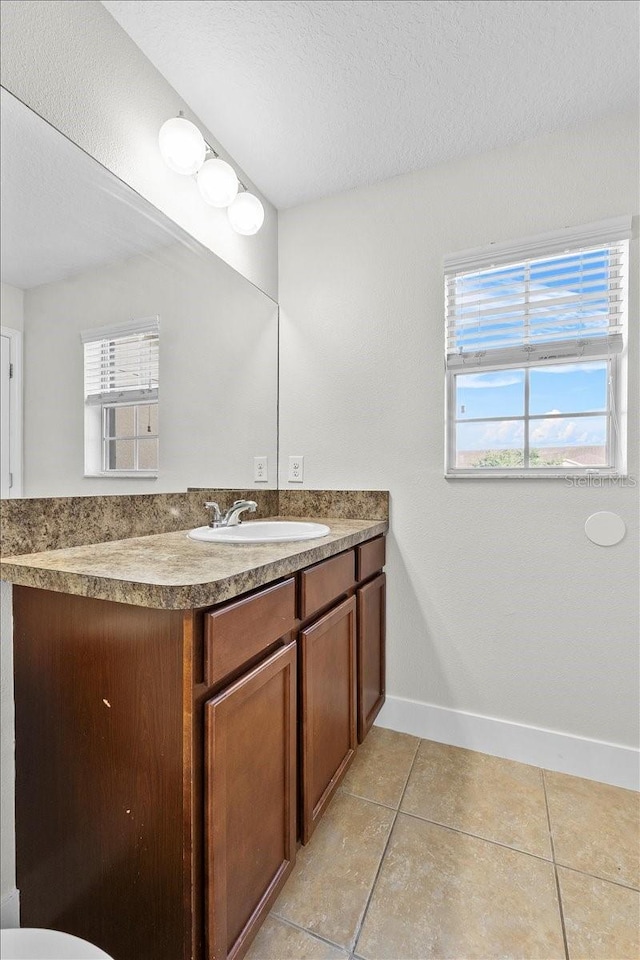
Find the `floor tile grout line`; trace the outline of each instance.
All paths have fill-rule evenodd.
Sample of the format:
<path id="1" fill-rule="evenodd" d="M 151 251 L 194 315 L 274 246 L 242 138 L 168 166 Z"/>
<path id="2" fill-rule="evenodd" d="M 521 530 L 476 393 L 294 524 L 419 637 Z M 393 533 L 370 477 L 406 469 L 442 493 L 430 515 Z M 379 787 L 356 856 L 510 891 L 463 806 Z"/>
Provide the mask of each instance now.
<path id="1" fill-rule="evenodd" d="M 362 924 L 371 893 L 364 908 L 363 915 L 357 927 L 355 939 L 347 944 L 340 944 L 317 932 L 301 925 L 272 909 L 270 916 L 294 928 L 328 944 L 348 954 L 350 959 Z M 349 793 L 343 790 L 343 794 L 372 805 L 377 806 L 394 814 L 387 840 L 384 847 L 372 886 L 372 890 L 378 875 L 379 869 L 385 854 L 394 824 L 399 810 L 358 795 Z M 415 758 L 415 753 L 405 783 L 400 800 L 402 799 Z"/>
<path id="2" fill-rule="evenodd" d="M 556 866 L 561 869 L 570 871 L 582 876 L 597 880 L 604 883 L 608 883 L 629 891 L 636 893 L 640 893 L 640 887 L 639 887 L 603 876 L 588 872 L 557 861 Z"/>
<path id="3" fill-rule="evenodd" d="M 553 865 L 553 860 L 509 845 L 505 843 L 463 830 L 459 828 L 433 820 L 423 816 L 399 809 L 398 813 L 408 817 L 422 821 L 462 835 L 488 843 L 537 860 L 546 864 Z"/>
<path id="4" fill-rule="evenodd" d="M 347 944 L 340 944 L 306 927 L 300 925 L 272 909 L 270 912 L 270 916 L 288 925 L 349 954 L 349 960 L 355 947 L 369 902 L 374 887 L 382 864 L 397 817 L 399 806 L 404 796 L 407 784 L 415 762 L 420 741 L 418 740 L 398 803 L 398 808 L 391 807 L 369 798 L 348 792 L 342 787 L 336 792 L 336 796 L 342 794 L 373 805 L 392 813 L 393 817 L 388 836 L 376 872 L 371 889 L 360 920 L 357 926 L 354 938 Z"/>
<path id="5" fill-rule="evenodd" d="M 398 812 L 399 807 L 395 807 L 390 804 L 386 804 L 368 797 L 350 791 L 345 788 L 341 788 L 338 792 L 355 798 L 360 799 L 394 812 Z"/>
<path id="6" fill-rule="evenodd" d="M 322 935 L 303 926 L 279 914 L 271 912 L 270 916 L 298 931 L 305 933 L 314 938 L 348 954 L 350 953 L 349 947 L 335 942 Z"/>
<path id="7" fill-rule="evenodd" d="M 391 839 L 411 774 L 414 768 L 420 745 L 422 739 L 418 739 L 413 758 L 411 762 L 393 819 L 389 833 L 375 874 L 374 879 L 359 922 L 349 949 L 349 953 L 355 953 L 358 941 L 381 870 Z"/>
<path id="8" fill-rule="evenodd" d="M 556 863 L 555 848 L 550 812 L 546 783 L 545 772 L 543 768 L 540 768 L 545 804 L 546 815 L 548 827 L 551 850 L 552 858 L 555 866 Z"/>
<path id="9" fill-rule="evenodd" d="M 546 782 L 546 773 L 555 773 L 540 767 L 542 774 L 542 780 L 547 810 L 547 816 L 549 827 L 549 832 L 551 843 L 553 861 L 555 866 L 572 871 L 581 875 L 616 885 L 635 892 L 640 892 L 640 887 L 633 886 L 633 884 L 621 882 L 620 880 L 588 872 L 559 861 L 556 856 L 550 812 Z"/>
<path id="10" fill-rule="evenodd" d="M 398 816 L 397 809 L 394 813 L 389 832 L 373 880 L 369 894 L 367 898 L 359 921 L 349 947 L 350 954 L 355 951 L 356 945 L 361 932 L 366 915 L 384 860 Z"/>
<path id="11" fill-rule="evenodd" d="M 545 806 L 548 826 L 552 857 L 554 874 L 562 933 L 566 960 L 570 960 L 570 958 L 561 889 L 559 880 L 558 869 L 555 856 L 555 849 L 551 821 L 544 769 L 541 768 L 541 777 L 545 802 Z"/>

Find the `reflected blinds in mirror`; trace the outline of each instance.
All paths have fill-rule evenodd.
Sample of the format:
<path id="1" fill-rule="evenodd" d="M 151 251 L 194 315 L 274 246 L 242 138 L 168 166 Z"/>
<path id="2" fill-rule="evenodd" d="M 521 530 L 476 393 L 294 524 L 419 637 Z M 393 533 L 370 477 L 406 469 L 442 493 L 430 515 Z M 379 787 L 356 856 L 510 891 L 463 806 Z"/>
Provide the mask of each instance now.
<path id="1" fill-rule="evenodd" d="M 92 404 L 122 402 L 155 401 L 158 397 L 159 373 L 159 319 L 155 317 L 130 322 L 122 325 L 83 332 L 81 336 L 84 346 L 84 381 L 85 403 Z"/>

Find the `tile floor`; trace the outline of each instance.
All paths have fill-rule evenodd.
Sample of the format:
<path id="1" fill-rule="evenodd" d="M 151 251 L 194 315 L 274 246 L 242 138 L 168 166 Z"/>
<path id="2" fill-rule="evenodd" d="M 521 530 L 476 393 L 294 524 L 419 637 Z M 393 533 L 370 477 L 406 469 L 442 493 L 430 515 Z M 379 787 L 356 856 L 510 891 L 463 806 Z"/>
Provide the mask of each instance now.
<path id="1" fill-rule="evenodd" d="M 248 953 L 248 960 L 464 960 L 637 960 L 640 956 L 639 796 L 633 792 L 373 727 L 309 844 L 299 850 L 296 868 Z"/>

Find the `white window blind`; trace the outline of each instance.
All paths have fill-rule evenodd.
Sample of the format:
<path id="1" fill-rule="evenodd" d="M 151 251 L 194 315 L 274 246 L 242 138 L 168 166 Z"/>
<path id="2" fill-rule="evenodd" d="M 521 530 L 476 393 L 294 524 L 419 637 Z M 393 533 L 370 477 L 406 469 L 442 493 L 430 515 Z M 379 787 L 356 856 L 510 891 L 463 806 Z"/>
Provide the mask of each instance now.
<path id="1" fill-rule="evenodd" d="M 158 400 L 159 354 L 159 321 L 156 317 L 133 321 L 114 327 L 90 330 L 81 334 L 84 347 L 84 382 L 85 402 L 89 405 L 112 403 L 152 402 Z"/>
<path id="2" fill-rule="evenodd" d="M 599 225 L 590 225 L 571 234 L 547 235 L 510 247 L 505 244 L 448 258 L 445 264 L 446 330 L 446 360 L 448 368 L 526 365 L 565 358 L 590 357 L 614 354 L 622 351 L 622 324 L 625 307 L 627 259 L 630 218 L 619 218 Z"/>

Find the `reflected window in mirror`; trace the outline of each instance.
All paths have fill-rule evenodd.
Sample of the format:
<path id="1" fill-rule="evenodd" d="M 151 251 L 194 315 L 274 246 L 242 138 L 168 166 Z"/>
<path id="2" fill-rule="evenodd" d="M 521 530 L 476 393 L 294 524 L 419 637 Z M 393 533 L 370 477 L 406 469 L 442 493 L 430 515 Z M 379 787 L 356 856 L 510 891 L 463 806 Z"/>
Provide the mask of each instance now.
<path id="1" fill-rule="evenodd" d="M 276 303 L 5 90 L 0 90 L 0 141 L 2 145 L 2 203 L 0 207 L 2 321 L 22 337 L 24 374 L 12 412 L 16 414 L 15 441 L 0 496 L 47 497 L 175 492 L 192 487 L 250 488 L 254 482 L 254 457 L 265 454 L 275 464 L 277 455 L 278 365 L 278 308 Z M 161 311 L 162 412 L 156 424 L 157 402 L 146 397 L 106 398 L 88 405 L 83 400 L 84 361 L 81 332 L 90 328 L 116 333 L 116 326 L 131 318 L 153 317 Z M 110 404 L 124 405 L 141 407 L 137 415 L 105 413 Z M 277 486 L 275 470 L 266 486 Z M 161 459 L 154 470 L 159 443 Z"/>
<path id="2" fill-rule="evenodd" d="M 155 317 L 134 321 L 108 329 L 103 328 L 86 331 L 81 335 L 84 345 L 85 421 L 85 474 L 91 476 L 157 476 L 158 466 L 159 320 Z"/>

